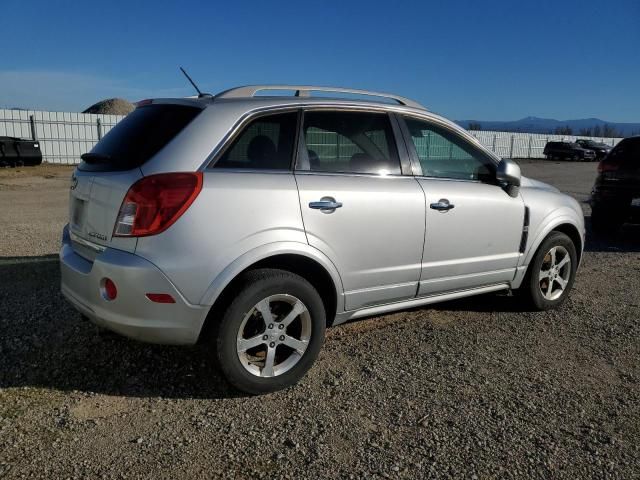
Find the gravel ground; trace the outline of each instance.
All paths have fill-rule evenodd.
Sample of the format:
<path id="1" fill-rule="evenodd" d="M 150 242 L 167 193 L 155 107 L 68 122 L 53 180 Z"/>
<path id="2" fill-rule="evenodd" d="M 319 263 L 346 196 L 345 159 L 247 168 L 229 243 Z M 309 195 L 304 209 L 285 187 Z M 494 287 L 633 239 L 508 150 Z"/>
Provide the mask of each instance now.
<path id="1" fill-rule="evenodd" d="M 245 397 L 227 387 L 210 361 L 207 349 L 154 346 L 137 343 L 93 327 L 64 302 L 58 291 L 59 273 L 56 254 L 65 217 L 69 168 L 49 168 L 0 171 L 0 466 L 0 478 L 181 478 L 204 477 L 245 478 L 639 478 L 640 470 L 640 227 L 627 227 L 614 238 L 590 239 L 572 296 L 560 310 L 543 313 L 526 312 L 508 295 L 488 295 L 360 321 L 330 329 L 318 362 L 297 387 L 262 397 Z M 595 165 L 523 160 L 524 173 L 551 183 L 585 201 L 595 174 Z"/>

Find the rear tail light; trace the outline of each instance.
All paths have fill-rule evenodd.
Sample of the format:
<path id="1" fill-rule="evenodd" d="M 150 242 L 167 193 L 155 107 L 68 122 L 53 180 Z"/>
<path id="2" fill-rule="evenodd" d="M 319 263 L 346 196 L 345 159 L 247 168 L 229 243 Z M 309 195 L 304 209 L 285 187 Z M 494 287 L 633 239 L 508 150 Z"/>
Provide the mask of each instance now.
<path id="1" fill-rule="evenodd" d="M 201 191 L 203 179 L 202 172 L 187 173 L 179 172 L 153 175 L 140 179 L 128 191 L 121 205 L 114 229 L 114 237 L 135 237 L 155 235 L 169 228 L 190 206 Z"/>
<path id="2" fill-rule="evenodd" d="M 606 159 L 601 161 L 598 165 L 597 169 L 598 173 L 613 172 L 617 171 L 618 170 L 620 166 L 619 164 L 614 162 L 608 161 Z"/>

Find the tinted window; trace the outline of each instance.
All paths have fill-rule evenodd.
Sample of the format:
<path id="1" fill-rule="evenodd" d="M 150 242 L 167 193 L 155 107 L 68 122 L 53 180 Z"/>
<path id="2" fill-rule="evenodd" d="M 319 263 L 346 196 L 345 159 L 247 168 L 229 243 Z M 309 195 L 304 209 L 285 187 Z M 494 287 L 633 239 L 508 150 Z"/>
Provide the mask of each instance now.
<path id="1" fill-rule="evenodd" d="M 141 166 L 165 146 L 191 121 L 201 112 L 201 108 L 179 105 L 152 104 L 137 108 L 127 116 L 105 135 L 103 139 L 94 146 L 90 153 L 83 156 L 86 164 L 105 167 L 100 169 L 127 170 Z"/>
<path id="2" fill-rule="evenodd" d="M 304 147 L 298 162 L 297 169 L 325 172 L 362 173 L 373 174 L 401 174 L 398 154 L 389 117 L 385 113 L 312 111 L 305 113 L 303 129 L 304 135 Z"/>
<path id="3" fill-rule="evenodd" d="M 608 157 L 610 159 L 619 162 L 632 163 L 640 163 L 640 138 L 629 138 L 623 140 L 613 148 Z"/>
<path id="4" fill-rule="evenodd" d="M 262 116 L 250 123 L 240 134 L 215 164 L 213 168 L 271 169 L 289 169 L 291 165 L 296 128 L 297 118 L 297 112 L 284 113 Z"/>
<path id="5" fill-rule="evenodd" d="M 421 165 L 424 176 L 443 178 L 490 181 L 494 179 L 493 170 L 493 162 L 484 154 L 468 142 L 450 131 L 427 122 L 411 118 L 405 118 L 406 122 Z"/>

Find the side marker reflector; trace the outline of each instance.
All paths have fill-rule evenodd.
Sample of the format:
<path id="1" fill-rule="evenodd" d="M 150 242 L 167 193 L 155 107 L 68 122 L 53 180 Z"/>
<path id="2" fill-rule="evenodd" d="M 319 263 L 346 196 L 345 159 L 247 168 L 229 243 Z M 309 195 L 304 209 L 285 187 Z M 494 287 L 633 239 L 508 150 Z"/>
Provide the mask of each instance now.
<path id="1" fill-rule="evenodd" d="M 153 302 L 157 303 L 170 304 L 175 303 L 175 299 L 169 294 L 163 293 L 148 293 L 147 292 L 146 297 Z"/>

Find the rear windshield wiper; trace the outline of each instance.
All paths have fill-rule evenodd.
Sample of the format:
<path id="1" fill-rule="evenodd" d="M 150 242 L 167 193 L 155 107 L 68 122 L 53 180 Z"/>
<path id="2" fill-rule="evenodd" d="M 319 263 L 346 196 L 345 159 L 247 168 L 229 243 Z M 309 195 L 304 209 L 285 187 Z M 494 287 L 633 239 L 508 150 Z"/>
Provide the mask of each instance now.
<path id="1" fill-rule="evenodd" d="M 101 163 L 109 163 L 112 157 L 106 154 L 96 153 L 88 152 L 90 153 L 85 153 L 81 155 L 81 159 L 86 162 L 90 164 Z"/>

